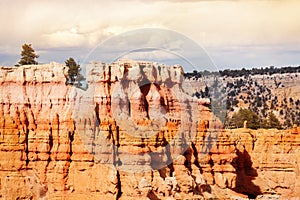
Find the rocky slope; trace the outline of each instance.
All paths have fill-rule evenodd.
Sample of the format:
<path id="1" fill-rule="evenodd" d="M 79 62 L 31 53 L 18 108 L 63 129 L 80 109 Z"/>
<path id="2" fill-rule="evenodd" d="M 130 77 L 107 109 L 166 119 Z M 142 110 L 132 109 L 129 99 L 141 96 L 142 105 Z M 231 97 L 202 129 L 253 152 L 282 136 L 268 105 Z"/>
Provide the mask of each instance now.
<path id="1" fill-rule="evenodd" d="M 293 124 L 297 124 L 300 125 L 300 89 L 300 79 L 299 66 L 290 72 L 278 73 L 285 68 L 276 68 L 276 72 L 270 74 L 269 70 L 261 70 L 260 74 L 253 74 L 253 70 L 244 71 L 242 70 L 233 70 L 240 73 L 235 74 L 231 72 L 224 74 L 224 72 L 219 73 L 213 72 L 206 74 L 202 72 L 187 73 L 186 76 L 187 80 L 196 88 L 196 92 L 193 94 L 198 94 L 198 96 L 204 96 L 205 87 L 208 86 L 209 93 L 215 101 L 224 101 L 222 106 L 226 107 L 228 120 L 230 122 L 230 117 L 240 109 L 243 108 L 251 110 L 257 114 L 260 118 L 264 119 L 268 118 L 271 111 L 280 122 L 283 129 L 292 128 Z M 233 128 L 234 126 L 228 124 L 228 127 Z M 217 94 L 215 98 L 213 94 Z M 222 96 L 221 94 L 227 94 Z"/>
<path id="2" fill-rule="evenodd" d="M 299 161 L 300 130 L 297 126 L 287 131 L 242 129 L 224 130 L 217 118 L 213 116 L 208 107 L 209 102 L 205 99 L 192 98 L 184 91 L 190 88 L 183 82 L 183 72 L 180 66 L 169 67 L 155 63 L 131 62 L 117 62 L 112 64 L 94 63 L 89 66 L 87 79 L 89 87 L 84 91 L 65 84 L 67 71 L 65 66 L 55 63 L 46 65 L 15 67 L 0 67 L 0 199 L 148 199 L 163 199 L 254 198 L 291 198 L 300 196 Z"/>

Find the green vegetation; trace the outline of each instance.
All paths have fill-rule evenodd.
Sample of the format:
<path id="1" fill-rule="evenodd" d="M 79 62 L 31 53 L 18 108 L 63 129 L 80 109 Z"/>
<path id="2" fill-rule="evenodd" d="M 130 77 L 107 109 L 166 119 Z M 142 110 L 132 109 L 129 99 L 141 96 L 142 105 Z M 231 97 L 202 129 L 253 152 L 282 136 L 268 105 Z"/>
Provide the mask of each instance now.
<path id="1" fill-rule="evenodd" d="M 244 125 L 244 121 L 247 121 L 248 128 L 255 129 L 259 128 L 260 126 L 260 122 L 259 118 L 256 113 L 250 110 L 246 109 L 240 109 L 237 113 L 233 114 L 233 115 L 230 120 L 229 119 L 228 126 L 231 128 L 242 128 Z"/>
<path id="2" fill-rule="evenodd" d="M 253 128 L 270 128 L 287 129 L 292 128 L 293 124 L 300 125 L 300 101 L 299 97 L 293 96 L 287 96 L 288 92 L 283 96 L 276 95 L 277 88 L 283 90 L 291 86 L 285 86 L 285 82 L 287 79 L 295 79 L 295 81 L 299 81 L 298 73 L 300 72 L 300 67 L 287 67 L 279 68 L 269 67 L 271 68 L 259 69 L 254 68 L 251 70 L 244 69 L 240 70 L 224 70 L 223 77 L 217 76 L 214 71 L 209 74 L 207 71 L 205 73 L 195 71 L 191 73 L 186 73 L 185 77 L 190 80 L 196 81 L 205 82 L 206 86 L 199 89 L 194 92 L 192 95 L 198 98 L 210 98 L 211 102 L 211 110 L 215 115 L 224 119 L 224 116 L 232 116 L 241 108 L 246 108 L 256 114 L 259 119 L 259 126 Z M 236 123 L 233 118 L 230 125 L 228 117 L 227 118 L 226 126 L 229 128 L 243 127 L 243 121 Z M 252 76 L 261 73 L 265 76 Z M 282 76 L 277 73 L 288 73 Z M 275 73 L 277 74 L 273 76 L 269 75 Z"/>
<path id="3" fill-rule="evenodd" d="M 291 73 L 295 73 L 300 72 L 300 66 L 296 67 L 292 67 L 290 66 L 277 68 L 273 66 L 269 66 L 271 67 L 261 68 L 263 67 L 259 68 L 245 69 L 245 68 L 233 70 L 234 69 L 229 69 L 221 70 L 218 72 L 211 72 L 206 70 L 199 72 L 195 70 L 192 72 L 188 72 L 183 75 L 187 78 L 193 78 L 197 79 L 202 77 L 203 76 L 210 76 L 215 75 L 231 77 L 239 77 L 253 75 L 267 75 L 278 74 Z"/>
<path id="4" fill-rule="evenodd" d="M 275 128 L 280 129 L 282 128 L 280 123 L 279 121 L 273 113 L 274 112 L 270 112 L 268 117 L 267 118 L 267 119 L 260 118 L 254 111 L 247 109 L 240 109 L 238 112 L 234 113 L 232 117 L 228 120 L 227 119 L 226 125 L 230 128 L 241 128 L 244 126 L 244 122 L 247 121 L 247 124 L 248 128 L 254 129 L 263 128 Z"/>
<path id="5" fill-rule="evenodd" d="M 273 128 L 282 129 L 282 127 L 279 121 L 276 116 L 275 116 L 273 112 L 270 112 L 269 115 L 268 127 L 269 126 L 268 128 Z"/>
<path id="6" fill-rule="evenodd" d="M 300 72 L 300 66 L 296 67 L 292 67 L 290 66 L 286 67 L 276 68 L 273 66 L 269 66 L 271 67 L 261 68 L 257 68 L 247 69 L 243 68 L 240 70 L 233 70 L 227 69 L 222 71 L 220 70 L 219 72 L 221 76 L 238 77 L 252 75 L 267 75 L 278 74 L 291 73 L 295 73 Z"/>
<path id="7" fill-rule="evenodd" d="M 22 46 L 21 57 L 20 62 L 19 60 L 18 64 L 23 65 L 37 65 L 38 63 L 35 59 L 39 57 L 35 52 L 35 51 L 31 45 L 32 44 L 23 44 Z"/>
<path id="8" fill-rule="evenodd" d="M 67 84 L 73 85 L 76 86 L 82 86 L 81 80 L 82 82 L 84 79 L 83 75 L 80 73 L 81 69 L 79 64 L 73 59 L 75 58 L 70 57 L 69 59 L 65 61 L 66 66 L 69 67 L 68 73 L 68 77 Z"/>

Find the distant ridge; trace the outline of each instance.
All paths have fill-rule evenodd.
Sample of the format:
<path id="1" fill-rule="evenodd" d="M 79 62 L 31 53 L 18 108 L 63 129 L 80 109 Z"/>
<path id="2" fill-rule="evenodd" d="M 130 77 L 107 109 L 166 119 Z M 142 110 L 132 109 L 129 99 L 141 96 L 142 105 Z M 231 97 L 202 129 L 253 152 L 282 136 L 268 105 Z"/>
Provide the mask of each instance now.
<path id="1" fill-rule="evenodd" d="M 269 75 L 276 74 L 295 73 L 300 72 L 300 66 L 296 67 L 289 66 L 283 67 L 279 67 L 269 66 L 271 67 L 246 69 L 245 68 L 239 69 L 228 69 L 217 71 L 219 72 L 214 71 L 210 71 L 204 70 L 206 71 L 200 71 L 186 72 L 185 75 L 186 78 L 197 77 L 213 75 L 225 76 L 232 77 L 237 77 L 251 75 Z"/>

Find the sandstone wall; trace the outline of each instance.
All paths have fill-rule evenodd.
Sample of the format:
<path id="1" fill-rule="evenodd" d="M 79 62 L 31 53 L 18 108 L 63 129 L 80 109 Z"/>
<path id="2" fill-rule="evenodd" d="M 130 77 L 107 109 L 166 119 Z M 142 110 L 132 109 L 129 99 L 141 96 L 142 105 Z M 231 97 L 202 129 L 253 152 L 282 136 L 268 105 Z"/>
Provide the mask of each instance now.
<path id="1" fill-rule="evenodd" d="M 209 110 L 207 99 L 194 99 L 185 94 L 182 75 L 182 68 L 178 66 L 168 67 L 154 63 L 126 62 L 117 62 L 110 65 L 102 63 L 94 63 L 89 66 L 87 79 L 89 87 L 86 91 L 66 85 L 67 68 L 61 64 L 53 63 L 47 65 L 15 67 L 0 67 L 0 199 L 131 199 L 138 198 L 163 199 L 170 198 L 181 199 L 262 197 L 261 195 L 278 195 L 283 198 L 299 197 L 299 190 L 299 154 L 299 127 L 288 131 L 268 130 L 251 130 L 247 129 L 223 130 L 220 123 Z"/>

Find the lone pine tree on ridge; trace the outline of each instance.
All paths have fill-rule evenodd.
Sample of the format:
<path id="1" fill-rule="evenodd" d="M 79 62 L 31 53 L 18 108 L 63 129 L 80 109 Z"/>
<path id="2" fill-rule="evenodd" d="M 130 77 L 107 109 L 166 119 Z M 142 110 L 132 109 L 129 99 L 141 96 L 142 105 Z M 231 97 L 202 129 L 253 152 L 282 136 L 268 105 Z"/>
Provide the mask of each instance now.
<path id="1" fill-rule="evenodd" d="M 22 46 L 21 57 L 20 61 L 17 63 L 20 65 L 37 65 L 38 63 L 35 59 L 39 57 L 40 56 L 36 54 L 34 48 L 33 50 L 32 44 L 23 44 Z"/>

